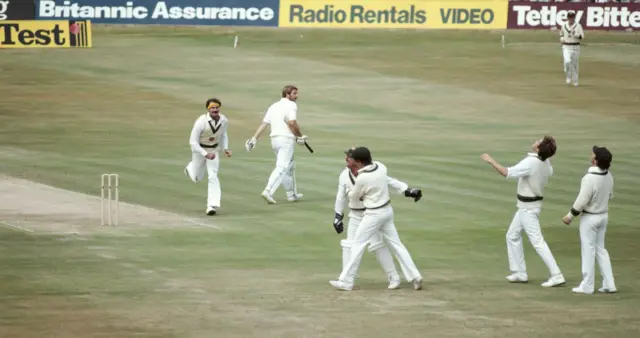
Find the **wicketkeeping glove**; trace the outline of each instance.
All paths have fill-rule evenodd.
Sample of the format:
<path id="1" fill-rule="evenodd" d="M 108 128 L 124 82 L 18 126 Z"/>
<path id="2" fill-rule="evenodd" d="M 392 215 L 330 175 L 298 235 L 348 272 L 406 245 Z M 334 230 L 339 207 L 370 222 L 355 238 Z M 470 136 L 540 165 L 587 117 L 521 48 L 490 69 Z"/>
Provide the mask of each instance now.
<path id="1" fill-rule="evenodd" d="M 422 197 L 422 193 L 420 189 L 418 189 L 408 188 L 405 192 L 405 197 L 409 197 L 414 199 L 415 202 L 418 202 Z"/>
<path id="2" fill-rule="evenodd" d="M 342 233 L 344 229 L 344 225 L 342 220 L 344 216 L 338 213 L 335 213 L 335 217 L 333 222 L 333 226 L 336 231 L 338 234 Z"/>

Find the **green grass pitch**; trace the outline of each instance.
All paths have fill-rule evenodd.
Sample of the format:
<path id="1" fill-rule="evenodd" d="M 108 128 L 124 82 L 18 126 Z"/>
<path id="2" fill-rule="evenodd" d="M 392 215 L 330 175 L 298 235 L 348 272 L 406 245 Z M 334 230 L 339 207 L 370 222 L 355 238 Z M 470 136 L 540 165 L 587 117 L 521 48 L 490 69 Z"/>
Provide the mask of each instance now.
<path id="1" fill-rule="evenodd" d="M 640 271 L 638 242 L 640 139 L 640 34 L 589 33 L 580 61 L 580 88 L 565 86 L 560 48 L 555 32 L 506 32 L 506 48 L 501 48 L 501 32 L 155 28 L 97 27 L 92 50 L 2 50 L 0 59 L 0 337 L 392 337 L 640 337 Z M 417 204 L 401 196 L 393 199 L 398 230 L 425 279 L 425 289 L 416 293 L 406 282 L 401 290 L 387 291 L 385 277 L 372 255 L 365 253 L 354 292 L 338 292 L 327 283 L 340 273 L 340 239 L 331 226 L 338 175 L 344 164 L 343 150 L 355 144 L 371 147 L 374 158 L 385 162 L 393 176 L 423 190 L 425 197 Z M 508 284 L 505 233 L 515 209 L 515 182 L 506 181 L 479 157 L 487 151 L 506 166 L 518 162 L 535 139 L 547 133 L 556 136 L 559 151 L 552 162 L 556 171 L 546 189 L 541 221 L 546 239 L 568 281 L 565 287 L 547 289 L 540 287 L 548 272 L 527 241 L 526 254 L 530 284 Z M 560 221 L 575 199 L 593 144 L 609 146 L 614 155 L 612 170 L 616 181 L 607 240 L 619 293 L 611 295 L 574 295 L 570 289 L 581 281 L 578 223 L 566 227 Z M 251 154 L 243 150 L 244 141 L 251 136 L 268 104 L 278 99 L 281 87 L 291 82 L 300 88 L 299 121 L 316 153 L 296 148 L 298 186 L 306 198 L 295 204 L 287 203 L 281 190 L 277 193 L 278 205 L 266 205 L 259 195 L 275 162 L 267 138 Z M 222 209 L 216 217 L 205 218 L 206 184 L 192 184 L 182 172 L 190 157 L 188 132 L 208 97 L 219 97 L 230 122 L 230 143 L 235 156 L 221 159 Z M 119 228 L 99 227 L 100 173 L 118 172 L 122 205 Z M 234 36 L 239 35 L 239 48 L 232 49 Z"/>

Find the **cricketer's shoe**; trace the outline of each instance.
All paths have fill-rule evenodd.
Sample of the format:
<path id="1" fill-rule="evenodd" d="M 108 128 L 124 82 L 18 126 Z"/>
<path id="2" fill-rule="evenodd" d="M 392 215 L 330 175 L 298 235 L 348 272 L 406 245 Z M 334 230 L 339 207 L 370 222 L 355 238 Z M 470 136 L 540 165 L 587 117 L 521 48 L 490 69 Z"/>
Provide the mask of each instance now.
<path id="1" fill-rule="evenodd" d="M 528 277 L 526 273 L 519 272 L 515 272 L 517 273 L 514 273 L 505 277 L 509 282 L 514 283 L 527 283 L 528 281 Z"/>
<path id="2" fill-rule="evenodd" d="M 578 82 L 573 82 L 573 86 L 575 87 L 579 86 Z"/>
<path id="3" fill-rule="evenodd" d="M 270 192 L 264 191 L 263 191 L 261 195 L 265 200 L 268 204 L 276 204 L 276 202 L 274 198 L 268 193 Z"/>
<path id="4" fill-rule="evenodd" d="M 580 286 L 579 286 L 572 289 L 572 292 L 576 293 L 587 294 L 592 294 L 593 292 L 594 291 L 588 292 L 590 291 L 585 290 Z"/>
<path id="5" fill-rule="evenodd" d="M 389 290 L 395 290 L 399 288 L 401 284 L 400 279 L 392 279 L 389 284 L 388 287 Z"/>
<path id="6" fill-rule="evenodd" d="M 412 282 L 414 290 L 421 290 L 423 288 L 422 283 L 422 278 L 417 278 L 412 281 Z"/>
<path id="7" fill-rule="evenodd" d="M 297 193 L 287 197 L 288 201 L 290 202 L 294 202 L 300 200 L 304 195 L 301 193 Z"/>
<path id="8" fill-rule="evenodd" d="M 565 279 L 562 274 L 558 274 L 556 275 L 551 277 L 545 282 L 541 284 L 541 286 L 546 287 L 552 287 L 564 285 L 566 283 Z"/>
<path id="9" fill-rule="evenodd" d="M 211 206 L 210 206 L 207 208 L 206 215 L 211 216 L 216 215 L 217 211 L 215 207 Z"/>
<path id="10" fill-rule="evenodd" d="M 348 283 L 340 280 L 331 280 L 330 283 L 334 288 L 344 291 L 350 291 L 353 289 L 353 285 L 352 283 Z"/>
<path id="11" fill-rule="evenodd" d="M 569 85 L 571 84 L 571 80 L 568 76 L 565 80 L 566 84 Z"/>
<path id="12" fill-rule="evenodd" d="M 607 288 L 603 287 L 599 289 L 598 288 L 598 292 L 603 293 L 616 293 L 617 291 L 617 289 L 615 288 Z"/>

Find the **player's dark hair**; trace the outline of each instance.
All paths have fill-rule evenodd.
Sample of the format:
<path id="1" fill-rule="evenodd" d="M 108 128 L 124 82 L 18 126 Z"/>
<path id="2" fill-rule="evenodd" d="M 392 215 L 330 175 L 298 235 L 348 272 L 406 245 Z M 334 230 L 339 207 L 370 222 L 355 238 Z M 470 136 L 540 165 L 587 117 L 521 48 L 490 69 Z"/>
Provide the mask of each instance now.
<path id="1" fill-rule="evenodd" d="M 555 155 L 557 148 L 555 139 L 551 136 L 544 136 L 538 147 L 538 155 L 543 161 Z"/>
<path id="2" fill-rule="evenodd" d="M 283 98 L 287 97 L 287 95 L 291 94 L 294 90 L 298 90 L 299 89 L 295 86 L 291 85 L 286 85 L 282 90 L 282 96 Z"/>
<path id="3" fill-rule="evenodd" d="M 368 148 L 364 147 L 358 147 L 353 150 L 351 157 L 355 161 L 361 162 L 364 166 L 369 165 L 372 163 L 372 157 L 370 152 Z"/>
<path id="4" fill-rule="evenodd" d="M 596 164 L 600 169 L 607 170 L 610 168 L 611 162 L 612 161 L 599 160 L 601 161 L 596 160 Z"/>
<path id="5" fill-rule="evenodd" d="M 205 108 L 208 108 L 211 103 L 216 103 L 220 106 L 222 106 L 222 104 L 220 100 L 216 98 L 211 98 L 207 100 L 205 104 Z"/>

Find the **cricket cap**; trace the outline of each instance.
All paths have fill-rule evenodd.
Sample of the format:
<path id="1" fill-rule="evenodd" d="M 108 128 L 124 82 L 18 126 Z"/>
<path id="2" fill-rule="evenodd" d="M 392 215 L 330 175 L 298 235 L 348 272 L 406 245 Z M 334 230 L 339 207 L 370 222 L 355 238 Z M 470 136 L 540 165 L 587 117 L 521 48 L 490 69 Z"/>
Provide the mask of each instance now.
<path id="1" fill-rule="evenodd" d="M 612 153 L 605 147 L 599 147 L 595 144 L 592 149 L 599 167 L 603 169 L 607 169 L 609 167 L 612 160 Z"/>
<path id="2" fill-rule="evenodd" d="M 352 157 L 353 153 L 356 148 L 354 145 L 353 147 L 352 147 L 345 151 L 344 152 L 348 157 Z"/>

